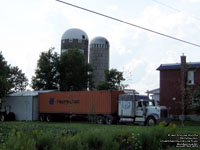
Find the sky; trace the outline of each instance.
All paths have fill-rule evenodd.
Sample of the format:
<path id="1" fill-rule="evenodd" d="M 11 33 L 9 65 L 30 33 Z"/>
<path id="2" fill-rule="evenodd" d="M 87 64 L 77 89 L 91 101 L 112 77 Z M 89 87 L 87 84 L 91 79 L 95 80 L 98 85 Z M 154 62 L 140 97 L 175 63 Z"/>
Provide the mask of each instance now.
<path id="1" fill-rule="evenodd" d="M 61 38 L 64 32 L 71 28 L 79 28 L 86 32 L 90 41 L 97 36 L 102 36 L 108 39 L 110 46 L 110 69 L 114 68 L 124 72 L 124 76 L 127 80 L 123 83 L 128 85 L 127 89 L 134 89 L 143 95 L 148 90 L 159 88 L 159 71 L 155 70 L 162 64 L 171 63 L 180 63 L 180 55 L 185 55 L 188 62 L 200 62 L 200 47 L 193 46 L 188 44 L 177 41 L 128 25 L 93 14 L 61 3 L 54 0 L 8 0 L 10 1 L 0 0 L 0 50 L 8 63 L 13 66 L 17 66 L 26 74 L 31 84 L 31 78 L 34 74 L 36 68 L 40 53 L 46 51 L 51 47 L 55 47 L 55 51 L 60 54 L 60 48 Z M 69 0 L 62 0 L 69 3 L 71 3 L 89 9 L 123 20 L 149 29 L 191 42 L 195 43 L 200 45 L 200 0 L 128 0 L 124 1 L 120 0 Z"/>

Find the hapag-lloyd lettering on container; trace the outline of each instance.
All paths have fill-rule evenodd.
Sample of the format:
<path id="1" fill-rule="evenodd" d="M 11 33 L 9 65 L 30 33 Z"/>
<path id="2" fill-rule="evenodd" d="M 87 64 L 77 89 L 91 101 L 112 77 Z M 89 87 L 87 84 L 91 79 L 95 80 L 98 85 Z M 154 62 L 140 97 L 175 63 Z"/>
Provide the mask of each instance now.
<path id="1" fill-rule="evenodd" d="M 80 100 L 57 100 L 57 103 L 62 104 L 76 104 L 80 103 Z"/>

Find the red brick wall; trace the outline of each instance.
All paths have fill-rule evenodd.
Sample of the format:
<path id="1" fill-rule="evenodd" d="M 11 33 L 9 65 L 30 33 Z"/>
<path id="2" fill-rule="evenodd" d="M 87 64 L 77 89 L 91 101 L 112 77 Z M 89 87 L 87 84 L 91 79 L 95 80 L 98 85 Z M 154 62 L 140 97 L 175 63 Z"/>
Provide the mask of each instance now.
<path id="1" fill-rule="evenodd" d="M 177 101 L 179 101 L 181 100 L 180 85 L 180 70 L 162 70 L 164 71 L 160 71 L 160 105 L 167 106 L 168 108 L 172 108 L 170 110 L 170 115 L 171 113 L 176 114 L 180 113 L 180 104 L 177 103 Z M 171 99 L 176 98 L 176 99 L 176 103 Z"/>
<path id="2" fill-rule="evenodd" d="M 160 73 L 160 105 L 163 106 L 167 106 L 169 109 L 170 107 L 170 114 L 178 115 L 181 114 L 181 104 L 180 106 L 181 98 L 181 75 L 180 70 L 176 69 L 178 70 L 161 70 Z M 200 69 L 196 69 L 195 73 L 194 74 L 194 83 L 196 84 L 188 86 L 189 88 L 194 89 L 195 86 L 199 83 L 200 83 Z M 176 101 L 171 100 L 174 98 L 176 98 Z"/>

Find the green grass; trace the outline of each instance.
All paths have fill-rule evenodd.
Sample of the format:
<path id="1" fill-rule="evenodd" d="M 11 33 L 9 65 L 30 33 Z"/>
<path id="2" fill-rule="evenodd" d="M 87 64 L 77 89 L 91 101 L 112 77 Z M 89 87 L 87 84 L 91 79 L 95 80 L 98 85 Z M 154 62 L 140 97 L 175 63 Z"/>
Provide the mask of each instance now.
<path id="1" fill-rule="evenodd" d="M 28 136 L 26 135 L 34 136 L 34 132 L 38 132 L 39 137 L 37 137 L 36 144 L 43 145 L 46 141 L 49 145 L 53 139 L 51 138 L 57 138 L 57 144 L 60 143 L 59 145 L 64 145 L 65 148 L 67 148 L 63 141 L 70 143 L 75 146 L 79 145 L 80 146 L 85 146 L 84 150 L 90 147 L 102 147 L 106 148 L 112 146 L 119 149 L 129 149 L 128 146 L 137 145 L 133 139 L 131 134 L 138 135 L 139 140 L 138 141 L 143 143 L 144 147 L 149 147 L 149 144 L 154 146 L 155 149 L 157 143 L 158 145 L 160 141 L 155 141 L 157 137 L 159 139 L 167 138 L 167 133 L 186 134 L 190 134 L 197 133 L 200 137 L 200 122 L 185 121 L 185 127 L 181 127 L 181 123 L 176 121 L 172 122 L 177 125 L 176 129 L 172 129 L 169 127 L 151 127 L 135 125 L 103 125 L 91 124 L 87 122 L 82 122 L 80 123 L 76 122 L 72 123 L 68 122 L 50 122 L 52 123 L 45 122 L 41 122 L 35 121 L 37 122 L 14 121 L 16 122 L 0 122 L 0 147 L 4 142 L 5 144 L 9 138 L 10 145 L 13 145 L 12 140 L 17 141 L 17 134 L 20 134 L 19 137 L 23 137 L 25 140 Z M 29 139 L 31 144 L 35 144 L 32 139 Z M 75 143 L 78 139 L 83 143 Z M 19 145 L 23 143 L 19 139 L 18 143 Z M 133 143 L 131 145 L 126 143 Z M 98 138 L 102 136 L 104 138 Z M 15 135 L 16 137 L 11 137 Z M 87 143 L 86 145 L 82 144 Z"/>
<path id="2" fill-rule="evenodd" d="M 200 127 L 200 121 L 184 121 L 184 125 L 187 127 L 198 127 L 196 126 Z M 179 126 L 181 126 L 181 122 L 179 121 L 171 121 L 174 123 Z"/>
<path id="3" fill-rule="evenodd" d="M 49 133 L 56 134 L 62 131 L 66 132 L 70 132 L 71 134 L 75 134 L 81 132 L 97 131 L 110 132 L 119 132 L 123 131 L 130 132 L 138 132 L 141 130 L 148 128 L 148 127 L 143 126 L 139 126 L 121 125 L 114 125 L 108 126 L 110 125 L 105 125 L 91 124 L 87 122 L 76 123 L 62 122 L 49 122 L 51 123 L 46 122 L 42 122 L 36 121 L 32 122 L 28 121 L 16 121 L 12 122 L 0 122 L 0 143 L 4 143 L 7 138 L 10 133 L 11 135 L 12 129 L 15 129 L 21 131 L 26 131 L 24 132 L 36 130 L 41 130 L 46 133 Z"/>

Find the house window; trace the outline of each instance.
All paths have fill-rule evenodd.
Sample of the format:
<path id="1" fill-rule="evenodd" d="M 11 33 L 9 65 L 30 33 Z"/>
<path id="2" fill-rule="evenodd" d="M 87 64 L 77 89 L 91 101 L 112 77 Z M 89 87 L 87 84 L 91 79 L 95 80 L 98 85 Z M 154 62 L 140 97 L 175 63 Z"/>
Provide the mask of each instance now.
<path id="1" fill-rule="evenodd" d="M 194 83 L 194 71 L 188 71 L 187 84 L 189 85 L 193 85 Z"/>
<path id="2" fill-rule="evenodd" d="M 73 41 L 73 39 L 69 39 L 69 43 L 72 43 Z"/>

